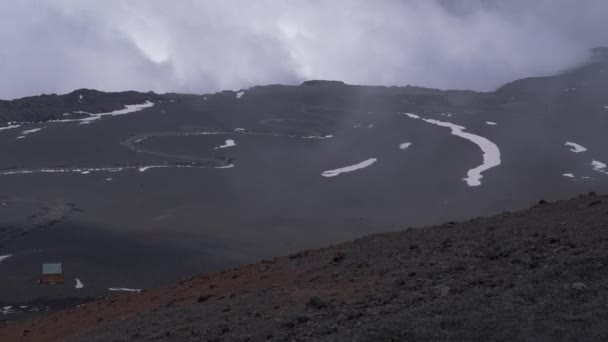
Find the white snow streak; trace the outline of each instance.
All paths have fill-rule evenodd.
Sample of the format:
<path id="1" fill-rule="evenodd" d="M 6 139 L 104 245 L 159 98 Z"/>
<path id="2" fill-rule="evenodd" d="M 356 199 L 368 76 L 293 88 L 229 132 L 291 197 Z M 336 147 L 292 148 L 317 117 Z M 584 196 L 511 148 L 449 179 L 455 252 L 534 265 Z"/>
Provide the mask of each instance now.
<path id="1" fill-rule="evenodd" d="M 493 126 L 498 124 L 495 122 L 490 121 L 486 121 L 487 126 L 488 125 L 492 125 Z"/>
<path id="2" fill-rule="evenodd" d="M 446 122 L 433 119 L 421 119 L 426 122 L 442 127 L 446 127 L 451 129 L 451 134 L 455 135 L 468 140 L 478 145 L 483 153 L 483 163 L 479 166 L 467 172 L 467 177 L 463 178 L 467 185 L 472 187 L 481 185 L 482 173 L 501 164 L 501 157 L 500 150 L 496 144 L 484 137 L 463 131 L 467 128 L 448 122 Z M 420 119 L 420 117 L 414 114 L 405 113 L 409 118 Z"/>
<path id="3" fill-rule="evenodd" d="M 334 177 L 339 175 L 342 173 L 351 172 L 360 169 L 365 168 L 375 163 L 378 160 L 375 158 L 371 158 L 357 164 L 337 169 L 325 171 L 322 174 L 323 177 Z"/>
<path id="4" fill-rule="evenodd" d="M 405 115 L 411 118 L 416 119 L 421 119 L 421 117 L 415 114 L 409 113 L 402 113 L 400 114 Z"/>
<path id="5" fill-rule="evenodd" d="M 229 139 L 225 141 L 225 144 L 217 147 L 214 148 L 216 149 L 222 149 L 230 147 L 236 146 L 235 140 Z"/>
<path id="6" fill-rule="evenodd" d="M 333 138 L 333 135 L 326 135 L 324 136 L 305 136 L 301 138 L 303 139 L 328 139 Z"/>
<path id="7" fill-rule="evenodd" d="M 0 256 L 0 262 L 13 256 L 12 254 L 7 254 L 9 255 L 4 255 Z"/>
<path id="8" fill-rule="evenodd" d="M 608 167 L 605 163 L 595 160 L 593 161 L 592 161 L 591 165 L 595 171 L 605 174 L 608 174 L 608 171 L 606 171 L 607 166 Z"/>
<path id="9" fill-rule="evenodd" d="M 410 147 L 412 144 L 411 142 L 408 142 L 400 144 L 399 148 L 402 150 L 404 150 Z"/>
<path id="10" fill-rule="evenodd" d="M 81 281 L 80 279 L 76 278 L 75 279 L 76 283 L 75 287 L 76 289 L 80 289 L 84 287 L 84 285 Z"/>
<path id="11" fill-rule="evenodd" d="M 21 125 L 19 124 L 15 125 L 11 125 L 9 122 L 9 125 L 4 127 L 0 127 L 0 131 L 7 130 L 20 127 Z"/>
<path id="12" fill-rule="evenodd" d="M 573 174 L 569 173 L 564 173 L 562 176 L 570 178 L 574 178 L 575 176 Z"/>
<path id="13" fill-rule="evenodd" d="M 244 95 L 245 91 L 242 90 L 236 93 L 236 97 L 239 99 Z"/>
<path id="14" fill-rule="evenodd" d="M 575 153 L 579 153 L 587 151 L 587 148 L 583 147 L 583 146 L 573 142 L 565 142 L 564 145 L 570 147 L 570 151 L 574 152 Z"/>
<path id="15" fill-rule="evenodd" d="M 50 122 L 78 122 L 82 125 L 89 124 L 94 121 L 98 120 L 105 116 L 116 116 L 128 114 L 140 111 L 147 108 L 154 106 L 154 103 L 149 101 L 144 102 L 146 103 L 130 105 L 125 105 L 123 109 L 117 110 L 111 112 L 103 113 L 74 112 L 77 113 L 90 115 L 88 117 L 77 119 L 71 119 L 55 120 Z"/>
<path id="16" fill-rule="evenodd" d="M 25 135 L 37 132 L 43 129 L 41 128 L 33 128 L 35 129 L 26 130 L 22 131 L 22 134 Z"/>

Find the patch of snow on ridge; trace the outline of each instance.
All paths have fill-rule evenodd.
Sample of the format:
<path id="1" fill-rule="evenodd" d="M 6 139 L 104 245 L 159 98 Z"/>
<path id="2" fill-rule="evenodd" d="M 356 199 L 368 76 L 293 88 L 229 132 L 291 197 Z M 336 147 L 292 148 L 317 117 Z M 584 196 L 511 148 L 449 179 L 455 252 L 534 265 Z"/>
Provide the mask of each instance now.
<path id="1" fill-rule="evenodd" d="M 141 289 L 122 288 L 121 288 L 108 288 L 109 291 L 113 291 L 128 292 L 141 292 Z"/>
<path id="2" fill-rule="evenodd" d="M 176 164 L 160 164 L 158 165 L 139 166 L 131 165 L 112 167 L 81 168 L 76 167 L 66 168 L 52 168 L 30 169 L 9 169 L 4 171 L 0 171 L 0 176 L 23 174 L 55 173 L 74 173 L 87 174 L 95 172 L 119 172 L 127 170 L 134 170 L 136 169 L 143 172 L 151 168 L 205 168 L 200 165 Z"/>
<path id="3" fill-rule="evenodd" d="M 230 147 L 236 146 L 235 140 L 229 139 L 225 141 L 225 144 L 217 147 L 214 148 L 216 149 L 222 149 Z"/>
<path id="4" fill-rule="evenodd" d="M 138 169 L 140 172 L 144 172 L 149 169 L 161 167 L 163 166 L 144 166 L 146 167 L 141 167 Z"/>
<path id="5" fill-rule="evenodd" d="M 482 173 L 501 164 L 501 155 L 500 150 L 496 144 L 484 137 L 463 131 L 467 128 L 448 122 L 446 122 L 433 119 L 421 119 L 426 122 L 442 127 L 450 128 L 452 134 L 468 140 L 479 146 L 483 153 L 483 163 L 478 167 L 471 169 L 467 172 L 467 177 L 463 178 L 467 185 L 472 187 L 481 185 Z M 420 119 L 420 117 L 414 114 L 406 114 L 408 117 L 416 119 Z"/>
<path id="6" fill-rule="evenodd" d="M 10 122 L 8 126 L 0 127 L 0 131 L 7 130 L 20 127 L 21 125 L 19 124 L 15 125 L 11 125 Z"/>
<path id="7" fill-rule="evenodd" d="M 37 132 L 43 129 L 41 128 L 33 128 L 35 129 L 26 130 L 22 131 L 22 134 L 25 135 Z"/>
<path id="8" fill-rule="evenodd" d="M 412 144 L 411 142 L 408 142 L 400 144 L 399 148 L 402 150 L 404 150 L 410 147 Z"/>
<path id="9" fill-rule="evenodd" d="M 583 146 L 573 142 L 565 142 L 564 145 L 570 147 L 570 151 L 574 152 L 575 153 L 579 153 L 587 151 L 587 148 L 583 147 Z"/>
<path id="10" fill-rule="evenodd" d="M 364 168 L 365 168 L 373 164 L 377 161 L 377 158 L 371 158 L 357 164 L 345 167 L 332 170 L 324 171 L 322 174 L 323 177 L 334 177 L 339 175 L 342 173 L 350 172 Z"/>
<path id="11" fill-rule="evenodd" d="M 125 105 L 125 108 L 123 109 L 110 112 L 106 113 L 94 114 L 91 115 L 100 116 L 114 116 L 123 115 L 143 110 L 144 109 L 154 106 L 154 103 L 150 101 L 146 101 L 145 103 L 139 104 L 129 105 Z"/>
<path id="12" fill-rule="evenodd" d="M 323 136 L 305 136 L 301 138 L 303 139 L 328 139 L 333 138 L 333 135 L 325 135 Z"/>
<path id="13" fill-rule="evenodd" d="M 564 173 L 562 176 L 570 178 L 574 178 L 575 176 L 573 174 L 569 173 Z"/>
<path id="14" fill-rule="evenodd" d="M 76 283 L 75 287 L 76 289 L 80 289 L 84 287 L 84 285 L 81 281 L 80 279 L 76 278 L 75 279 Z"/>
<path id="15" fill-rule="evenodd" d="M 416 119 L 420 119 L 421 117 L 415 114 L 409 113 L 401 113 L 399 114 L 405 115 L 411 118 Z"/>
<path id="16" fill-rule="evenodd" d="M 242 90 L 236 93 L 236 97 L 239 99 L 244 95 L 245 91 Z"/>
<path id="17" fill-rule="evenodd" d="M 488 125 L 492 125 L 493 126 L 498 124 L 495 122 L 490 121 L 486 121 L 487 126 Z"/>
<path id="18" fill-rule="evenodd" d="M 103 113 L 91 113 L 79 111 L 74 113 L 86 114 L 90 116 L 88 117 L 76 119 L 72 119 L 54 120 L 50 122 L 78 122 L 82 125 L 89 124 L 94 121 L 98 120 L 105 116 L 116 116 L 128 114 L 140 111 L 147 108 L 154 106 L 154 102 L 147 101 L 141 104 L 125 105 L 123 109 L 117 110 L 111 112 Z"/>
<path id="19" fill-rule="evenodd" d="M 12 254 L 7 254 L 9 255 L 4 255 L 0 256 L 0 262 L 13 256 Z"/>

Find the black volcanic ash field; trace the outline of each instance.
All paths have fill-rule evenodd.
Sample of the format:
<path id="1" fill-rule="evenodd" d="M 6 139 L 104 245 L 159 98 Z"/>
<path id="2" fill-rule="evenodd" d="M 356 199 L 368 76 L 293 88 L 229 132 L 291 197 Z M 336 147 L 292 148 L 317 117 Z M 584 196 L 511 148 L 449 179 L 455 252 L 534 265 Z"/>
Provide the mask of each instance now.
<path id="1" fill-rule="evenodd" d="M 600 61 L 559 76 L 515 81 L 492 93 L 435 90 L 413 87 L 360 87 L 331 82 L 308 82 L 300 86 L 268 86 L 202 96 L 125 93 L 107 94 L 83 89 L 60 97 L 39 97 L 0 103 L 0 256 L 0 306 L 23 311 L 51 308 L 62 303 L 61 298 L 98 296 L 109 293 L 109 288 L 138 289 L 170 283 L 178 277 L 231 266 L 373 233 L 489 214 L 524 207 L 540 198 L 557 199 L 592 190 L 608 190 L 608 150 L 605 143 L 605 130 L 608 126 L 608 65 Z M 42 262 L 63 262 L 66 284 L 44 288 L 35 284 Z M 50 297 L 49 305 L 34 300 L 41 297 Z"/>

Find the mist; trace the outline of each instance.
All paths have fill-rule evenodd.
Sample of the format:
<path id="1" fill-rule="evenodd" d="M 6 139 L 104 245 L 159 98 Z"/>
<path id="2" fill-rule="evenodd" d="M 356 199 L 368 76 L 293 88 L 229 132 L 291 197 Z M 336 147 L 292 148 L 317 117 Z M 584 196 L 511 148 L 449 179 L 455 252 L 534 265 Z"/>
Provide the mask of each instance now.
<path id="1" fill-rule="evenodd" d="M 213 92 L 224 89 L 240 89 L 259 84 L 296 84 L 309 79 L 332 79 L 354 84 L 395 85 L 416 85 L 438 88 L 490 90 L 517 78 L 550 74 L 578 65 L 588 59 L 588 48 L 608 44 L 608 3 L 604 0 L 588 0 L 583 3 L 569 0 L 458 1 L 396 0 L 373 1 L 353 0 L 242 1 L 238 0 L 208 1 L 113 0 L 103 1 L 59 0 L 21 0 L 0 2 L 0 98 L 8 99 L 44 93 L 64 93 L 79 88 L 92 88 L 109 91 L 127 90 L 198 93 Z"/>

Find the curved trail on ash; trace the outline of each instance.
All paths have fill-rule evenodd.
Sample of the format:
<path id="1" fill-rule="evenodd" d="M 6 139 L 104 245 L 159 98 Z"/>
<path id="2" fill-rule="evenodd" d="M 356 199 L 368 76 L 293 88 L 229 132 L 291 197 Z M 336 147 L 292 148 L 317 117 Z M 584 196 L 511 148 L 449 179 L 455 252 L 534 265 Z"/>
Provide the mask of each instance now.
<path id="1" fill-rule="evenodd" d="M 321 118 L 316 120 L 312 119 L 269 118 L 259 121 L 261 125 L 299 132 L 287 134 L 275 131 L 259 131 L 240 128 L 233 130 L 168 131 L 139 134 L 123 140 L 120 144 L 137 153 L 142 153 L 173 160 L 155 164 L 143 163 L 120 163 L 102 166 L 52 166 L 40 168 L 23 168 L 11 167 L 0 170 L 0 176 L 21 174 L 56 173 L 75 173 L 88 174 L 94 172 L 118 172 L 128 170 L 138 170 L 142 172 L 152 168 L 214 168 L 218 169 L 231 168 L 235 166 L 235 159 L 218 156 L 204 157 L 161 152 L 145 147 L 142 143 L 152 138 L 216 135 L 234 135 L 267 136 L 286 138 L 311 140 L 316 139 L 320 140 L 332 138 L 333 136 L 291 126 L 289 122 L 323 125 L 321 121 L 334 122 L 339 120 Z M 308 116 L 315 115 L 307 108 L 303 108 L 299 111 Z M 95 115 L 96 120 L 102 115 Z M 309 107 L 311 109 L 324 107 Z"/>

